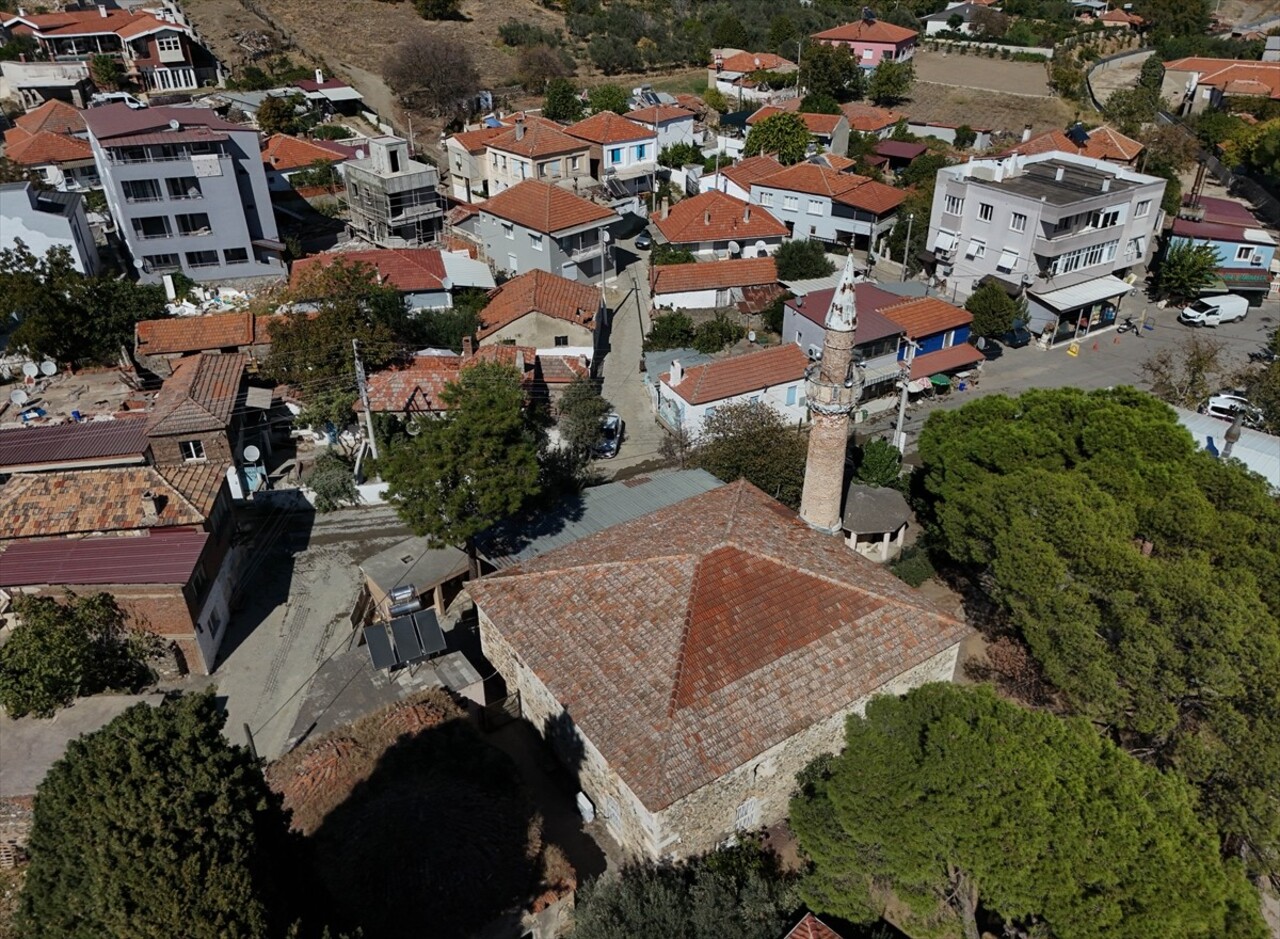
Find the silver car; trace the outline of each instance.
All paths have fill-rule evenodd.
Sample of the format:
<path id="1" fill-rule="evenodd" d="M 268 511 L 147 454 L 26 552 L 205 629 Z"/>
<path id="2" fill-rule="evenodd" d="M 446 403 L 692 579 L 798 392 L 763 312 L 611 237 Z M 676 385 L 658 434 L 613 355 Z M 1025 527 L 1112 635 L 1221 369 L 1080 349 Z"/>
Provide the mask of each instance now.
<path id="1" fill-rule="evenodd" d="M 624 433 L 624 422 L 620 416 L 615 412 L 607 415 L 602 422 L 600 442 L 596 445 L 596 457 L 604 459 L 610 459 L 617 456 Z"/>

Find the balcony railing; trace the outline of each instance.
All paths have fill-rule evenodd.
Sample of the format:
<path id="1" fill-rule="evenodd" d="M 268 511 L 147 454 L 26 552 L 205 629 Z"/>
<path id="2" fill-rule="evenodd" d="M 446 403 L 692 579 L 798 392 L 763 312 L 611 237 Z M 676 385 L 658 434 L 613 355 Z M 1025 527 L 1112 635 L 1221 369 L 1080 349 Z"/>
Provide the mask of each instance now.
<path id="1" fill-rule="evenodd" d="M 165 198 L 161 195 L 139 196 L 129 196 L 125 195 L 125 202 L 131 204 L 148 203 L 161 202 Z"/>
<path id="2" fill-rule="evenodd" d="M 147 155 L 140 157 L 126 155 L 112 150 L 108 150 L 108 161 L 113 164 L 127 165 L 136 164 L 189 161 L 196 156 L 216 156 L 221 160 L 230 160 L 230 156 L 225 153 L 190 153 L 179 155 Z"/>
<path id="3" fill-rule="evenodd" d="M 603 242 L 596 242 L 594 244 L 567 249 L 567 254 L 572 261 L 579 262 L 600 256 L 603 252 Z"/>
<path id="4" fill-rule="evenodd" d="M 138 231 L 135 231 L 135 236 L 142 240 L 157 240 L 166 239 L 174 237 L 173 232 L 153 233 L 149 234 Z"/>

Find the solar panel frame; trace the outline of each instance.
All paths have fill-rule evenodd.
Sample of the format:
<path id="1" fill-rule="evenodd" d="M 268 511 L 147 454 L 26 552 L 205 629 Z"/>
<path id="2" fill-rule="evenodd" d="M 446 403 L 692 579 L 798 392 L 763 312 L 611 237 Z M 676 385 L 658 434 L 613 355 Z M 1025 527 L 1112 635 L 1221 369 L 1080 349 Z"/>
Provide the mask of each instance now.
<path id="1" fill-rule="evenodd" d="M 444 652 L 447 648 L 447 644 L 435 611 L 430 609 L 425 609 L 412 614 L 419 639 L 420 647 L 424 656 L 429 656 Z"/>
<path id="2" fill-rule="evenodd" d="M 364 629 L 364 637 L 369 650 L 370 658 L 375 670 L 387 670 L 395 666 L 398 662 L 387 628 L 384 624 L 374 624 Z"/>

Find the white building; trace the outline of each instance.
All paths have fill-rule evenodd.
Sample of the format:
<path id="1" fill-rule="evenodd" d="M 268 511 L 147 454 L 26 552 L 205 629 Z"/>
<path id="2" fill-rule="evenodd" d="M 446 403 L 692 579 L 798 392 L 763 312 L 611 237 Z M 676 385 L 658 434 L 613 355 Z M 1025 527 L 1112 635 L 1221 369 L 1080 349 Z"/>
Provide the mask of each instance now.
<path id="1" fill-rule="evenodd" d="M 0 185 L 0 248 L 12 249 L 20 240 L 37 258 L 43 258 L 53 248 L 67 247 L 77 271 L 90 275 L 98 274 L 100 268 L 97 248 L 87 220 L 83 197 L 79 194 L 36 190 L 27 181 Z"/>
<path id="2" fill-rule="evenodd" d="M 673 361 L 669 371 L 659 376 L 657 414 L 659 422 L 674 432 L 682 431 L 695 439 L 701 434 L 706 420 L 715 414 L 717 408 L 731 404 L 763 402 L 774 408 L 791 424 L 806 420 L 805 372 L 810 364 L 809 358 L 795 345 L 785 344 L 687 368 L 678 360 Z"/>
<path id="3" fill-rule="evenodd" d="M 566 128 L 566 133 L 589 144 L 590 173 L 593 178 L 610 188 L 612 194 L 619 196 L 651 191 L 657 169 L 658 142 L 655 130 L 650 126 L 633 122 L 610 111 L 603 111 Z"/>
<path id="4" fill-rule="evenodd" d="M 631 111 L 623 116 L 628 120 L 649 127 L 655 134 L 659 151 L 675 144 L 683 143 L 693 145 L 701 145 L 695 131 L 695 117 L 693 113 L 683 108 L 672 105 L 653 105 Z"/>
<path id="5" fill-rule="evenodd" d="M 772 257 L 744 258 L 689 264 L 658 265 L 651 269 L 651 291 L 655 309 L 710 309 L 730 306 L 743 300 L 749 291 L 776 286 L 777 276 L 775 263 Z"/>

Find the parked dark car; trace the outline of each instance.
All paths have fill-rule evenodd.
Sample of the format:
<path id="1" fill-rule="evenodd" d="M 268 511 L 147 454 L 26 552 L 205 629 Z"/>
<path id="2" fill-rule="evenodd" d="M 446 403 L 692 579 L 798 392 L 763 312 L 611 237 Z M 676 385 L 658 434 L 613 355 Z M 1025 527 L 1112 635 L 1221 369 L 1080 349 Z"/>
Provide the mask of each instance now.
<path id="1" fill-rule="evenodd" d="M 650 233 L 646 230 L 640 232 L 636 237 L 634 243 L 635 247 L 640 250 L 648 250 L 652 244 Z"/>
<path id="2" fill-rule="evenodd" d="M 1015 324 L 1015 326 L 1001 337 L 1003 344 L 1013 348 L 1022 348 L 1029 344 L 1034 338 L 1033 334 L 1022 324 Z"/>
<path id="3" fill-rule="evenodd" d="M 609 413 L 602 422 L 600 442 L 596 445 L 596 456 L 605 459 L 610 459 L 617 456 L 624 433 L 624 422 L 617 413 Z"/>
<path id="4" fill-rule="evenodd" d="M 982 353 L 987 361 L 999 358 L 1003 353 L 1003 347 L 999 341 L 989 337 L 981 337 L 971 336 L 969 342 Z"/>

